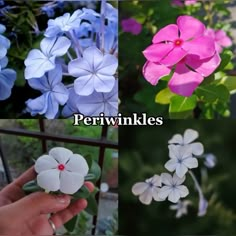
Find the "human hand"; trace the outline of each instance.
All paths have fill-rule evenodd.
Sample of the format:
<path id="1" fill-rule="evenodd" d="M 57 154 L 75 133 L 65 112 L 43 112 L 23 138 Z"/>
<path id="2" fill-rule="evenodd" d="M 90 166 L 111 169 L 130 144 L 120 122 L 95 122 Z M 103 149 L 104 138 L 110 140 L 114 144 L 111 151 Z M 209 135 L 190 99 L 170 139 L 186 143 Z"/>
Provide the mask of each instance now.
<path id="1" fill-rule="evenodd" d="M 48 220 L 48 214 L 52 214 L 50 219 L 57 229 L 87 207 L 87 201 L 84 199 L 80 199 L 70 204 L 72 197 L 67 195 L 53 195 L 41 192 L 34 193 L 27 196 L 25 196 L 22 186 L 26 183 L 36 178 L 36 174 L 33 167 L 32 167 L 21 176 L 2 190 L 0 193 L 0 235 L 53 235 L 53 229 Z M 90 182 L 85 182 L 86 187 L 92 192 L 94 191 L 94 185 Z"/>

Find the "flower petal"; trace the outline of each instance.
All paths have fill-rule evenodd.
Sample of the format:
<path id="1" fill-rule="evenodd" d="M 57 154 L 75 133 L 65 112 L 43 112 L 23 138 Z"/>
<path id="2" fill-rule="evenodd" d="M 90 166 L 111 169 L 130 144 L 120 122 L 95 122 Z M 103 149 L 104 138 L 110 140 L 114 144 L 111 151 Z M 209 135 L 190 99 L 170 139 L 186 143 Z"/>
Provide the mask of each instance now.
<path id="1" fill-rule="evenodd" d="M 168 186 L 163 186 L 159 191 L 159 196 L 160 198 L 165 200 L 167 197 L 171 192 L 172 191 L 172 187 Z"/>
<path id="2" fill-rule="evenodd" d="M 83 52 L 83 58 L 87 61 L 91 68 L 93 68 L 93 70 L 97 70 L 103 61 L 104 55 L 103 57 L 103 53 L 97 48 L 98 47 L 92 46 L 88 48 Z"/>
<path id="3" fill-rule="evenodd" d="M 166 199 L 160 198 L 159 191 L 160 193 L 160 188 L 154 187 L 152 189 L 152 195 L 154 200 L 157 201 L 163 201 Z"/>
<path id="4" fill-rule="evenodd" d="M 181 39 L 187 40 L 199 37 L 203 35 L 206 28 L 205 28 L 204 24 L 197 19 L 190 16 L 179 16 L 177 20 L 177 24 L 179 28 L 180 32 L 180 35 Z"/>
<path id="5" fill-rule="evenodd" d="M 181 144 L 179 145 L 183 144 L 183 139 L 182 135 L 178 134 L 176 134 L 167 142 L 170 144 Z"/>
<path id="6" fill-rule="evenodd" d="M 164 183 L 166 185 L 171 186 L 173 181 L 172 178 L 172 176 L 168 173 L 162 173 L 161 175 L 161 179 L 162 183 Z"/>
<path id="7" fill-rule="evenodd" d="M 139 197 L 139 199 L 142 203 L 146 205 L 150 205 L 150 204 L 152 200 L 152 190 L 151 188 L 147 188 L 147 190 L 142 193 Z"/>
<path id="8" fill-rule="evenodd" d="M 196 131 L 192 129 L 189 129 L 185 130 L 183 137 L 184 143 L 184 144 L 188 144 L 192 142 L 199 137 L 199 133 Z"/>
<path id="9" fill-rule="evenodd" d="M 60 185 L 59 172 L 57 169 L 53 169 L 51 170 L 47 170 L 42 172 L 37 175 L 37 184 L 42 188 L 48 191 L 56 191 L 60 189 Z"/>
<path id="10" fill-rule="evenodd" d="M 187 187 L 183 185 L 178 186 L 176 187 L 180 195 L 181 198 L 182 196 L 182 198 L 187 196 L 189 193 L 189 191 Z"/>
<path id="11" fill-rule="evenodd" d="M 215 38 L 218 44 L 224 47 L 228 47 L 232 45 L 232 41 L 227 35 L 225 31 L 221 30 L 217 30 L 215 33 Z"/>
<path id="12" fill-rule="evenodd" d="M 170 144 L 172 145 L 168 145 L 169 153 L 169 157 L 175 159 L 179 158 L 180 154 L 179 156 L 179 150 L 181 146 L 180 145 L 176 145 Z"/>
<path id="13" fill-rule="evenodd" d="M 73 172 L 69 172 L 65 170 L 61 172 L 60 181 L 60 191 L 66 194 L 73 194 L 76 192 L 83 186 L 84 182 L 84 178 L 81 174 Z"/>
<path id="14" fill-rule="evenodd" d="M 176 171 L 176 173 L 179 178 L 183 178 L 187 172 L 188 170 L 188 168 L 183 164 L 177 164 Z"/>
<path id="15" fill-rule="evenodd" d="M 179 95 L 188 97 L 191 96 L 194 91 L 203 80 L 204 78 L 199 74 L 188 69 L 183 63 L 179 63 L 178 65 L 177 63 L 176 69 L 173 75 L 173 76 L 169 82 L 168 85 L 170 89 L 173 93 L 179 94 Z"/>
<path id="16" fill-rule="evenodd" d="M 166 41 L 172 41 L 172 42 L 177 39 L 179 38 L 179 34 L 178 27 L 176 24 L 171 24 L 167 26 L 158 31 L 154 36 L 152 42 L 154 43 L 158 43 Z"/>
<path id="17" fill-rule="evenodd" d="M 68 162 L 66 164 L 66 170 L 79 173 L 80 174 L 83 176 L 86 176 L 88 174 L 89 168 L 87 163 L 83 156 L 82 156 L 78 154 L 73 154 L 70 158 Z"/>
<path id="18" fill-rule="evenodd" d="M 114 89 L 113 88 L 115 84 L 115 77 L 110 75 L 106 75 L 98 73 L 98 75 L 97 73 L 94 79 L 94 87 L 97 92 L 107 93 L 112 91 L 110 90 Z"/>
<path id="19" fill-rule="evenodd" d="M 154 175 L 151 182 L 152 182 L 154 186 L 161 186 L 162 181 L 161 183 L 161 177 L 158 175 Z"/>
<path id="20" fill-rule="evenodd" d="M 184 163 L 185 166 L 191 169 L 192 168 L 197 168 L 198 166 L 198 160 L 195 158 L 191 158 L 193 157 L 184 159 L 183 163 Z"/>
<path id="21" fill-rule="evenodd" d="M 165 164 L 165 168 L 169 171 L 172 172 L 176 169 L 177 165 L 177 159 L 175 158 L 176 159 L 171 159 Z"/>
<path id="22" fill-rule="evenodd" d="M 187 42 L 184 42 L 183 46 L 182 47 L 184 50 L 188 52 L 188 54 L 191 54 L 199 56 L 199 59 L 203 59 L 211 57 L 215 54 L 216 50 L 215 47 L 215 43 L 213 39 L 209 37 L 205 36 L 203 36 Z"/>
<path id="23" fill-rule="evenodd" d="M 106 54 L 103 58 L 102 62 L 97 68 L 97 70 L 99 74 L 108 75 L 113 75 L 115 74 L 118 67 L 118 62 L 117 58 L 113 55 L 109 54 Z"/>
<path id="24" fill-rule="evenodd" d="M 203 76 L 206 77 L 213 73 L 220 64 L 221 60 L 221 59 L 218 53 L 214 53 L 216 54 L 212 57 L 200 60 L 199 60 L 198 56 L 194 55 L 188 55 L 186 58 L 186 64 L 196 71 L 197 72 Z"/>
<path id="25" fill-rule="evenodd" d="M 197 142 L 195 143 L 190 144 L 192 151 L 193 154 L 197 156 L 199 156 L 203 154 L 204 152 L 204 146 L 201 144 L 203 143 Z"/>
<path id="26" fill-rule="evenodd" d="M 143 74 L 146 80 L 153 85 L 156 85 L 161 78 L 165 76 L 170 74 L 171 70 L 171 69 L 165 66 L 160 64 L 147 61 L 143 67 Z"/>
<path id="27" fill-rule="evenodd" d="M 0 72 L 0 100 L 4 100 L 10 97 L 12 88 L 13 88 L 15 80 L 16 80 L 16 72 L 14 70 L 10 69 L 5 69 L 1 71 Z"/>
<path id="28" fill-rule="evenodd" d="M 175 188 L 173 188 L 169 194 L 168 199 L 170 201 L 174 203 L 177 203 L 178 202 L 180 198 L 180 194 L 178 190 Z"/>
<path id="29" fill-rule="evenodd" d="M 180 47 L 176 47 L 171 51 L 170 51 L 166 57 L 161 60 L 160 63 L 167 66 L 172 66 L 174 65 L 183 59 L 187 54 L 187 52 Z"/>
<path id="30" fill-rule="evenodd" d="M 86 60 L 84 60 L 81 58 L 73 60 L 69 63 L 68 68 L 69 74 L 75 77 L 85 76 L 86 75 L 90 75 L 92 72 L 92 70 L 89 64 Z"/>
<path id="31" fill-rule="evenodd" d="M 158 44 L 153 44 L 146 48 L 143 52 L 144 55 L 147 60 L 153 62 L 159 62 L 164 58 L 172 51 L 174 47 L 172 43 L 167 43 L 169 44 L 164 43 L 160 43 Z"/>
<path id="32" fill-rule="evenodd" d="M 49 152 L 49 155 L 53 157 L 58 163 L 62 164 L 66 164 L 66 163 L 73 154 L 73 152 L 68 149 L 61 147 L 54 147 L 56 148 L 52 148 Z"/>
<path id="33" fill-rule="evenodd" d="M 74 83 L 74 87 L 75 91 L 78 95 L 84 96 L 88 96 L 88 95 L 92 94 L 95 88 L 94 87 L 94 81 L 96 78 L 96 76 L 92 74 L 87 74 L 89 75 L 82 76 L 76 79 Z"/>
<path id="34" fill-rule="evenodd" d="M 173 184 L 176 185 L 180 185 L 185 181 L 186 177 L 186 176 L 181 177 L 183 178 L 178 177 L 176 173 L 174 173 L 173 178 Z"/>
<path id="35" fill-rule="evenodd" d="M 134 184 L 132 188 L 132 193 L 136 196 L 141 194 L 149 188 L 149 184 L 148 184 L 144 182 L 141 182 Z"/>
<path id="36" fill-rule="evenodd" d="M 50 156 L 48 155 L 43 155 L 39 157 L 35 163 L 35 166 L 34 167 L 36 172 L 39 173 L 46 170 L 57 168 L 58 164 L 58 162 Z"/>

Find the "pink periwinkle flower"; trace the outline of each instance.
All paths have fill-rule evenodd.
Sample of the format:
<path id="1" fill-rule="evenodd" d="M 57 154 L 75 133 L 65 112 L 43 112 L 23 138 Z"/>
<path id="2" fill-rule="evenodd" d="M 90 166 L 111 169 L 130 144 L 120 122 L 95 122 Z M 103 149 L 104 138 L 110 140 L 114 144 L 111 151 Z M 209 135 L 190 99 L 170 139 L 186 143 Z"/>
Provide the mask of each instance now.
<path id="1" fill-rule="evenodd" d="M 147 60 L 143 68 L 143 74 L 147 81 L 154 85 L 156 85 L 161 78 L 170 74 L 175 65 L 175 70 L 172 77 L 169 82 L 168 86 L 172 92 L 184 96 L 191 96 L 194 91 L 203 80 L 206 77 L 213 73 L 215 69 L 219 66 L 221 60 L 218 53 L 216 52 L 214 40 L 209 37 L 204 35 L 206 28 L 200 21 L 190 16 L 180 16 L 177 20 L 177 24 L 172 24 L 167 26 L 162 29 L 154 36 L 152 45 L 145 49 L 143 53 Z"/>
<path id="2" fill-rule="evenodd" d="M 172 5 L 181 6 L 187 5 L 185 6 L 189 5 L 193 5 L 197 3 L 197 0 L 172 0 Z"/>
<path id="3" fill-rule="evenodd" d="M 121 24 L 123 32 L 128 32 L 134 35 L 137 35 L 141 33 L 142 29 L 142 25 L 133 18 L 130 18 L 122 20 Z"/>
<path id="4" fill-rule="evenodd" d="M 227 35 L 225 31 L 221 30 L 217 30 L 211 29 L 210 28 L 205 31 L 205 35 L 211 37 L 215 42 L 215 46 L 217 51 L 220 53 L 222 52 L 224 47 L 230 47 L 232 45 L 232 41 Z"/>

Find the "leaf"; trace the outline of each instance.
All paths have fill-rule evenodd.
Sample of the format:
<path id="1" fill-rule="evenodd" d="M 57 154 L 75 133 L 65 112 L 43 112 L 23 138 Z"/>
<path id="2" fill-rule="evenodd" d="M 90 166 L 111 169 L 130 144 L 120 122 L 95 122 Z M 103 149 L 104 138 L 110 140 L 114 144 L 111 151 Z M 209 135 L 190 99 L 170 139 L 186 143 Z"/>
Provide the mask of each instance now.
<path id="1" fill-rule="evenodd" d="M 220 85 L 210 84 L 212 85 L 202 86 L 198 87 L 196 91 L 195 92 L 198 97 L 205 102 L 207 102 L 212 103 L 218 101 L 216 100 L 220 100 L 222 102 L 228 102 L 230 95 L 230 94 L 228 90 L 225 86 L 221 84 Z"/>
<path id="2" fill-rule="evenodd" d="M 96 183 L 100 178 L 101 174 L 101 169 L 97 162 L 93 161 L 91 167 L 89 171 L 89 174 L 93 174 L 94 176 L 94 178 L 92 182 Z"/>
<path id="3" fill-rule="evenodd" d="M 42 190 L 43 189 L 38 186 L 36 181 L 34 180 L 33 180 L 29 182 L 24 185 L 23 186 L 22 188 L 27 194 L 35 192 L 42 191 Z"/>
<path id="4" fill-rule="evenodd" d="M 76 225 L 77 225 L 78 215 L 76 215 L 76 216 L 71 219 L 71 220 L 64 224 L 64 228 L 65 227 L 67 231 L 72 232 L 73 232 Z"/>
<path id="5" fill-rule="evenodd" d="M 228 76 L 224 77 L 221 81 L 221 82 L 230 92 L 235 93 L 236 91 L 236 76 Z"/>
<path id="6" fill-rule="evenodd" d="M 85 210 L 86 212 L 92 215 L 97 215 L 98 210 L 97 201 L 96 202 L 95 196 L 91 195 L 90 196 L 87 200 L 88 204 L 87 208 Z"/>
<path id="7" fill-rule="evenodd" d="M 166 88 L 162 90 L 156 95 L 155 100 L 156 103 L 165 104 L 163 105 L 168 104 L 170 103 L 170 99 L 174 96 L 175 96 L 175 94 L 171 92 L 169 88 Z"/>
<path id="8" fill-rule="evenodd" d="M 87 199 L 90 195 L 91 193 L 90 192 L 86 186 L 82 186 L 82 187 L 79 191 L 74 194 L 73 193 L 73 198 L 76 199 L 82 199 L 80 198 Z"/>
<path id="9" fill-rule="evenodd" d="M 170 100 L 170 106 L 169 108 L 170 118 L 175 119 L 186 118 L 192 115 L 192 112 L 195 107 L 196 107 L 197 103 L 197 98 L 194 94 L 190 97 L 186 97 L 175 95 L 177 96 L 173 96 Z"/>
<path id="10" fill-rule="evenodd" d="M 225 68 L 229 63 L 231 60 L 232 56 L 231 52 L 227 51 L 226 51 L 222 54 L 221 55 L 221 62 L 219 66 L 215 72 L 221 71 L 225 69 Z"/>

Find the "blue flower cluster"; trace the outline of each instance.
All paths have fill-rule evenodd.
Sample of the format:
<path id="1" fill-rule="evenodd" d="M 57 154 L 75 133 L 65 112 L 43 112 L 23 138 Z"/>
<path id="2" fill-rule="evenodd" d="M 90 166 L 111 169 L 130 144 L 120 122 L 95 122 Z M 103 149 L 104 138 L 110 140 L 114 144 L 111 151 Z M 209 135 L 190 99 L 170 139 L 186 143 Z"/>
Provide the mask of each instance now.
<path id="1" fill-rule="evenodd" d="M 76 113 L 81 113 L 87 116 L 96 116 L 102 112 L 107 116 L 116 116 L 118 109 L 118 88 L 116 75 L 118 64 L 118 10 L 104 0 L 101 1 L 101 12 L 99 13 L 91 9 L 85 8 L 76 10 L 73 14 L 65 13 L 64 15 L 48 21 L 48 26 L 44 34 L 45 38 L 41 42 L 40 49 L 34 49 L 30 51 L 25 61 L 25 78 L 33 89 L 39 90 L 42 94 L 39 98 L 29 99 L 26 103 L 27 107 L 26 109 L 33 116 L 37 114 L 44 115 L 47 119 L 52 119 L 62 115 L 65 117 L 69 117 Z M 63 106 L 62 113 L 60 107 Z"/>
<path id="2" fill-rule="evenodd" d="M 13 86 L 16 79 L 16 73 L 14 70 L 6 68 L 8 64 L 7 52 L 10 47 L 10 42 L 6 37 L 2 35 L 6 30 L 5 26 L 1 24 L 0 25 L 0 100 L 4 100 L 10 97 Z"/>

